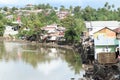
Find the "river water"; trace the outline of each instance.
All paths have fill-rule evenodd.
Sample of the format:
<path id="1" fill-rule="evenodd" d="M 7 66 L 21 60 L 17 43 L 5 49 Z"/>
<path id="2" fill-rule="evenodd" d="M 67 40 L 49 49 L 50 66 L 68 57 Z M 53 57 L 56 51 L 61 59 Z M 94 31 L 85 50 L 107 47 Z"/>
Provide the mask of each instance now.
<path id="1" fill-rule="evenodd" d="M 82 66 L 81 62 L 81 58 L 80 58 L 79 54 L 76 53 L 72 50 L 56 48 L 52 48 L 44 46 L 44 47 L 40 45 L 36 44 L 27 43 L 23 42 L 19 42 L 5 41 L 0 41 L 0 80 L 71 80 L 71 78 L 75 78 L 75 80 L 77 80 L 84 75 L 84 71 L 81 66 Z"/>

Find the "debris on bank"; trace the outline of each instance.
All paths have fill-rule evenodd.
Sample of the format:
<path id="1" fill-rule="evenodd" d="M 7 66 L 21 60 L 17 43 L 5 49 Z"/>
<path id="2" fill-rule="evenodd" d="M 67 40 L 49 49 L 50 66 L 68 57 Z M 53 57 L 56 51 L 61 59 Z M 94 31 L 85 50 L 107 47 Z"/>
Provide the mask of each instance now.
<path id="1" fill-rule="evenodd" d="M 80 44 L 75 46 L 76 47 L 78 52 L 80 53 L 82 60 L 82 62 L 85 66 L 82 67 L 86 67 L 85 70 L 85 75 L 84 73 L 83 78 L 78 79 L 80 80 L 120 80 L 120 61 L 119 63 L 115 56 L 115 52 L 109 53 L 111 52 L 106 53 L 108 52 L 102 52 L 98 54 L 97 55 L 98 58 L 96 59 L 94 59 L 95 55 L 94 57 L 94 40 L 92 40 L 92 39 L 88 37 L 88 38 L 85 39 L 84 37 L 83 41 Z M 88 66 L 90 65 L 93 67 Z"/>

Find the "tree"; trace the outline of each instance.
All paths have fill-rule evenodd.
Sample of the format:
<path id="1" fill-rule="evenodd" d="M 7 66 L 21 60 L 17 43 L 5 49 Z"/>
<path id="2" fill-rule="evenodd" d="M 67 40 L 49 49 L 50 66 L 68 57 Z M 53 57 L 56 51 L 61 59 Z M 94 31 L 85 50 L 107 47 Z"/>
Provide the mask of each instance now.
<path id="1" fill-rule="evenodd" d="M 83 10 L 82 18 L 86 21 L 91 21 L 96 19 L 95 15 L 94 17 L 96 10 L 89 6 L 88 6 L 84 8 L 86 9 Z"/>
<path id="2" fill-rule="evenodd" d="M 104 5 L 104 7 L 107 7 L 109 3 L 107 1 Z"/>
<path id="3" fill-rule="evenodd" d="M 52 9 L 52 6 L 49 5 L 51 4 L 47 3 L 46 6 L 47 9 Z"/>
<path id="4" fill-rule="evenodd" d="M 61 20 L 62 27 L 63 25 L 65 28 L 69 28 L 74 26 L 75 24 L 75 18 L 74 17 L 69 15 L 70 16 L 68 16 L 64 19 Z"/>
<path id="5" fill-rule="evenodd" d="M 4 31 L 5 27 L 4 25 L 7 24 L 7 21 L 3 15 L 3 14 L 0 13 L 0 36 L 3 36 Z"/>
<path id="6" fill-rule="evenodd" d="M 63 19 L 62 23 L 64 27 L 65 26 L 67 30 L 66 29 L 65 36 L 66 40 L 69 44 L 70 43 L 74 44 L 75 42 L 79 42 L 80 38 L 80 36 L 83 30 L 84 31 L 85 30 L 85 26 L 82 20 L 80 19 L 75 19 L 75 17 L 71 16 L 66 17 L 68 18 Z"/>
<path id="7" fill-rule="evenodd" d="M 0 22 L 0 36 L 3 36 L 4 30 L 5 28 L 2 22 Z"/>
<path id="8" fill-rule="evenodd" d="M 13 11 L 18 10 L 18 8 L 14 7 L 12 7 L 12 12 L 15 12 Z"/>
<path id="9" fill-rule="evenodd" d="M 66 10 L 64 6 L 62 4 L 60 7 L 60 11 L 62 11 Z"/>
<path id="10" fill-rule="evenodd" d="M 58 8 L 56 7 L 53 8 L 56 10 L 58 10 Z"/>
<path id="11" fill-rule="evenodd" d="M 67 42 L 70 43 L 74 43 L 74 42 L 78 36 L 75 31 L 73 27 L 70 27 L 70 29 L 69 27 L 65 33 L 65 37 Z"/>
<path id="12" fill-rule="evenodd" d="M 57 16 L 55 11 L 51 10 L 47 16 L 45 16 L 45 18 L 48 24 L 56 23 L 60 23 L 59 22 L 58 16 Z"/>
<path id="13" fill-rule="evenodd" d="M 76 33 L 80 36 L 83 31 L 86 31 L 86 28 L 83 20 L 81 19 L 75 19 L 75 23 L 76 25 L 75 29 Z"/>
<path id="14" fill-rule="evenodd" d="M 115 7 L 113 3 L 112 6 L 113 9 Z"/>
<path id="15" fill-rule="evenodd" d="M 8 7 L 5 6 L 3 9 L 4 11 L 8 11 Z"/>
<path id="16" fill-rule="evenodd" d="M 79 13 L 81 11 L 81 7 L 80 6 L 76 6 L 74 9 L 74 13 Z"/>
<path id="17" fill-rule="evenodd" d="M 73 11 L 73 7 L 71 6 L 70 5 L 69 9 L 72 14 Z"/>
<path id="18" fill-rule="evenodd" d="M 42 12 L 37 14 L 31 14 L 28 16 L 22 16 L 21 19 L 23 23 L 24 24 L 22 28 L 21 27 L 20 36 L 21 34 L 24 35 L 22 34 L 29 36 L 36 35 L 38 40 L 38 37 L 41 33 L 41 27 L 51 24 L 60 22 L 57 16 L 55 11 L 54 10 L 46 11 L 46 10 Z M 22 30 L 25 28 L 26 27 L 30 30 L 28 31 L 24 34 Z"/>
<path id="19" fill-rule="evenodd" d="M 80 6 L 76 6 L 74 9 L 75 18 L 81 18 L 82 16 L 82 11 Z"/>

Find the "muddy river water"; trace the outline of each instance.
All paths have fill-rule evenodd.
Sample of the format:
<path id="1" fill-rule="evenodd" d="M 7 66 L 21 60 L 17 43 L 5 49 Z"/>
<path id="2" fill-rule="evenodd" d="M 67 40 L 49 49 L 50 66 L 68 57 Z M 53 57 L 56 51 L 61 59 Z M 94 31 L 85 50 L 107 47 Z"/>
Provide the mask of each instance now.
<path id="1" fill-rule="evenodd" d="M 84 75 L 84 71 L 82 68 L 81 59 L 79 54 L 72 50 L 49 47 L 44 46 L 44 47 L 40 45 L 36 44 L 27 43 L 23 42 L 3 41 L 0 41 L 0 80 L 71 80 L 71 78 L 75 78 L 75 80 L 77 80 Z"/>

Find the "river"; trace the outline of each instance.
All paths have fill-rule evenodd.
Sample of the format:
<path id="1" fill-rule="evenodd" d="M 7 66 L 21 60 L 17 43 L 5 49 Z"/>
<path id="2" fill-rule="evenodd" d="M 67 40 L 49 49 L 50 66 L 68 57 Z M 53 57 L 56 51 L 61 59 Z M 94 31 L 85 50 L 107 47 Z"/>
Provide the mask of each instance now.
<path id="1" fill-rule="evenodd" d="M 75 78 L 75 80 L 77 80 L 83 76 L 84 72 L 83 68 L 82 70 L 82 65 L 80 55 L 72 50 L 56 48 L 52 47 L 51 48 L 49 47 L 44 46 L 44 47 L 38 44 L 32 44 L 27 42 L 23 42 L 5 41 L 0 41 L 0 80 L 71 80 L 71 78 Z"/>

